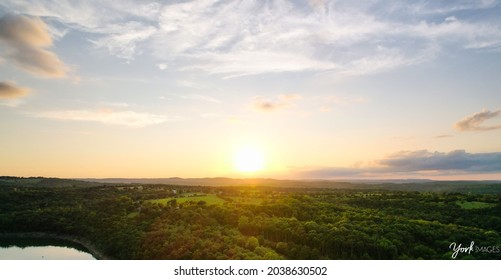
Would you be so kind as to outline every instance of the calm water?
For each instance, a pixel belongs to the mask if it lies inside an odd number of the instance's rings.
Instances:
[[[82,247],[77,244],[70,243],[65,241],[50,239],[16,239],[0,240],[0,260],[95,260],[95,258]]]

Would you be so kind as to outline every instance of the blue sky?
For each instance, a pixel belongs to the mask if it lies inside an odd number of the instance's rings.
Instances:
[[[0,128],[3,132],[0,141],[0,173],[8,175],[75,177],[144,177],[265,176],[281,178],[414,178],[450,179],[501,179],[501,16],[501,1],[248,1],[7,1],[0,3]],[[243,147],[252,146],[263,153],[266,168],[253,174],[243,174],[234,169],[233,157]]]

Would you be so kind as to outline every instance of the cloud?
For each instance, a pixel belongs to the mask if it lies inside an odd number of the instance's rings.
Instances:
[[[501,33],[498,27],[500,22],[495,22],[453,18],[444,11],[443,22],[423,12],[417,19],[405,6],[386,1],[373,1],[373,4],[362,5],[336,1],[310,1],[311,10],[298,3],[284,1],[191,1],[164,6],[161,11],[159,32],[152,37],[154,54],[166,60],[175,56],[188,62],[186,69],[197,69],[214,74],[221,74],[228,78],[266,73],[295,72],[328,72],[334,75],[365,75],[422,63],[433,59],[445,48],[497,48],[501,42]],[[378,6],[385,7],[379,10],[396,9],[390,16],[378,14]],[[442,3],[443,8],[452,13],[460,8],[449,8],[447,3]],[[462,9],[479,9],[474,5],[463,5]],[[433,7],[421,7],[420,11],[437,9]]]
[[[468,153],[463,150],[457,150],[446,153],[442,152],[432,152],[425,150],[417,151],[404,151],[393,154],[383,159],[375,161],[373,165],[350,167],[297,168],[292,170],[298,177],[307,178],[363,178],[392,176],[403,177],[429,177],[447,175],[456,175],[475,174],[496,173],[501,172],[501,152],[485,153]]]
[[[154,2],[150,3],[143,1],[132,1],[128,0],[118,1],[61,1],[57,0],[47,1],[30,0],[22,1],[13,1],[5,0],[2,4],[9,9],[18,12],[35,16],[49,18],[54,22],[58,22],[66,27],[63,31],[53,26],[50,27],[51,33],[60,36],[64,36],[68,31],[67,29],[83,31],[85,33],[97,35],[88,40],[98,49],[105,49],[110,53],[118,57],[129,60],[133,60],[135,56],[141,54],[145,48],[139,46],[148,39],[150,35],[154,33],[157,25],[154,21],[157,17],[160,8],[160,4]]]
[[[345,65],[338,72],[339,74],[350,75],[348,76],[359,75],[372,74],[389,70],[400,67],[420,64],[430,60],[435,57],[438,51],[438,47],[432,44],[430,45],[421,47],[412,55],[405,53],[405,51],[398,47],[392,47],[388,48],[380,46],[368,54],[359,58],[354,59]]]
[[[211,53],[193,54],[186,56],[197,61],[181,69],[184,70],[201,70],[211,74],[223,74],[225,79],[267,73],[297,72],[308,71],[322,71],[333,70],[341,67],[332,62],[326,61],[321,61],[306,57],[302,54],[295,52],[284,52],[265,50],[256,50],[250,51],[245,50],[228,53]]]
[[[56,78],[65,77],[68,70],[68,67],[59,59],[57,55],[49,51],[42,49],[38,48],[34,48],[27,46],[20,46],[17,50],[8,55],[9,58],[13,60],[16,65],[24,70],[41,77],[52,78]]]
[[[15,63],[18,67],[35,75],[48,78],[56,78],[65,77],[69,69],[54,53],[43,49],[52,45],[52,40],[48,31],[48,28],[44,22],[38,18],[27,17],[21,15],[5,14],[0,20],[0,40],[4,42],[7,47],[7,57]]]
[[[9,82],[0,82],[0,99],[12,99],[20,97],[25,95],[29,93],[30,90],[27,88],[17,86],[15,83]]]
[[[405,172],[428,171],[450,171],[473,172],[501,172],[501,153],[480,153],[476,154],[468,153],[463,150],[458,150],[447,153],[435,152],[430,152],[426,150],[422,150],[420,151],[407,151],[397,153],[385,159],[379,161],[380,164],[393,172]]]
[[[254,100],[253,107],[257,110],[265,112],[271,112],[288,107],[292,104],[292,101],[296,100],[301,98],[301,96],[296,94],[285,94],[279,96],[274,100],[266,99],[260,96],[254,98]]]
[[[406,4],[409,11],[413,13],[422,14],[444,14],[453,13],[470,10],[476,10],[490,8],[497,4],[497,0],[485,0],[479,1],[463,0],[457,1],[437,0],[432,1],[416,1],[416,3]]]
[[[213,103],[221,104],[222,102],[219,100],[215,98],[209,96],[197,94],[190,94],[188,95],[182,95],[181,98],[184,99],[188,99],[202,101]]]
[[[106,50],[113,55],[130,60],[141,54],[149,54],[179,70],[188,71],[197,70],[229,78],[270,73],[295,72],[326,72],[332,75],[367,75],[431,61],[444,52],[471,50],[501,51],[501,20],[497,16],[498,2],[493,0],[475,1],[417,1],[413,3],[403,3],[387,0],[377,0],[361,5],[359,1],[316,0],[304,1],[292,1],[276,0],[265,1],[243,0],[239,1],[225,0],[170,1],[165,3],[147,3],[143,1],[66,1],[4,0],[2,4],[9,9],[32,15],[48,17],[65,25],[69,28],[92,34],[95,47]]]
[[[145,26],[144,24],[137,22],[129,22],[119,27],[119,31],[108,35],[100,39],[91,41],[95,46],[97,48],[103,48],[114,54],[115,56],[129,60],[133,60],[136,55],[141,54],[137,49],[138,44],[144,41],[156,32],[156,28],[151,26]]]
[[[48,32],[47,27],[43,21],[38,18],[30,18],[28,17],[10,14],[5,14],[0,20],[0,38],[17,45],[37,47],[47,47],[52,45],[52,40]]]
[[[168,67],[168,65],[164,63],[159,63],[155,65],[157,66],[159,70],[166,70]]]
[[[11,10],[40,17],[48,17],[57,20],[74,29],[83,30],[87,32],[108,33],[112,24],[118,22],[130,19],[150,19],[155,18],[159,11],[160,4],[154,2],[148,3],[145,1],[126,0],[118,1],[81,1],[51,0],[44,1],[36,0],[27,0],[23,1],[11,0],[3,0],[2,5]]]
[[[437,135],[433,138],[441,139],[442,138],[450,138],[454,136],[448,134],[444,134],[442,135]]]
[[[99,110],[66,110],[64,111],[53,111],[43,112],[35,114],[36,117],[67,121],[78,121],[97,122],[109,125],[119,125],[139,128],[163,123],[172,119],[166,116],[140,112],[130,111]]]
[[[181,79],[183,80],[178,80],[176,84],[181,87],[183,87],[195,89],[199,89],[199,90],[204,88],[204,86],[202,85],[197,81],[189,79]]]
[[[497,117],[501,115],[501,109],[496,110],[492,112],[484,108],[482,111],[466,117],[460,121],[455,124],[455,128],[460,131],[486,131],[490,130],[501,129],[501,124],[495,125],[481,125],[486,121]]]
[[[279,109],[287,106],[287,104],[282,102],[276,102],[268,100],[266,100],[261,97],[257,98],[256,97],[254,104],[254,108],[261,111],[268,112],[275,111]]]

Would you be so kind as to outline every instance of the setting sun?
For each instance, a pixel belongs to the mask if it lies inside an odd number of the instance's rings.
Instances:
[[[253,147],[243,147],[237,151],[234,157],[234,165],[235,169],[241,172],[254,172],[262,170],[264,167],[264,159],[263,155],[261,151]]]

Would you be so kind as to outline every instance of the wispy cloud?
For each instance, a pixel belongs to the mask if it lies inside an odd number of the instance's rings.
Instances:
[[[135,56],[143,52],[137,48],[138,44],[144,41],[156,33],[156,28],[152,26],[147,26],[138,22],[129,22],[121,26],[116,33],[114,32],[97,40],[90,41],[98,48],[102,48],[106,49],[111,53],[118,57],[130,60],[134,59]]]
[[[29,17],[11,14],[5,14],[0,20],[0,39],[7,47],[7,57],[22,69],[38,76],[50,78],[57,78],[64,77],[68,71],[68,67],[54,53],[44,49],[52,45],[52,40],[48,31],[48,27],[41,19],[34,17]]]
[[[456,175],[473,174],[480,174],[501,172],[501,152],[487,153],[469,153],[463,150],[458,150],[446,153],[444,152],[432,152],[425,150],[418,151],[404,151],[393,154],[383,159],[376,161],[372,165],[340,168],[336,167],[312,168],[295,168],[292,170],[298,177],[309,178],[363,178],[393,176],[401,177],[426,176]]]
[[[0,82],[0,99],[14,99],[25,95],[29,93],[30,89],[22,87],[18,86],[14,83],[10,82]]]
[[[91,33],[99,33],[105,35],[111,33],[126,32],[119,23],[133,21],[139,19],[151,21],[157,18],[161,4],[154,2],[139,1],[133,0],[111,1],[93,1],[77,0],[73,1],[61,0],[46,0],[48,1],[32,0],[19,1],[13,0],[5,0],[0,4],[11,10],[18,11],[21,13],[41,17],[47,17],[58,21],[68,26],[69,28],[81,30]]]
[[[445,51],[468,49],[501,51],[501,20],[497,17],[472,17],[470,11],[496,9],[499,2],[494,0],[474,1],[420,1],[405,4],[387,0],[370,1],[361,5],[359,1],[293,1],[275,0],[265,1],[243,0],[239,1],[219,0],[178,1],[166,3],[149,3],[142,1],[101,2],[85,1],[24,1],[6,0],[3,5],[23,13],[49,17],[71,28],[94,34],[96,48],[102,48],[119,57],[130,60],[141,54],[150,53],[160,60],[165,61],[177,69],[186,71],[199,70],[229,78],[267,73],[296,72],[327,72],[333,75],[365,75],[423,63],[433,59]]]
[[[223,103],[218,99],[214,98],[213,97],[199,94],[189,94],[187,95],[182,95],[181,97],[182,99],[186,99],[202,101],[219,104]]]
[[[459,12],[463,11],[484,9],[493,7],[499,2],[495,0],[483,0],[479,1],[465,0],[456,1],[440,0],[435,0],[433,1],[415,1],[415,3],[405,3],[406,8],[409,12],[417,14],[445,14]]]
[[[389,169],[393,172],[405,172],[428,171],[448,171],[471,172],[497,172],[501,171],[501,153],[468,153],[463,150],[458,150],[447,153],[439,152],[430,152],[426,150],[422,150],[418,151],[407,151],[396,153],[385,159],[378,161],[381,165]]]
[[[265,112],[271,112],[291,106],[293,101],[301,98],[301,96],[297,94],[284,94],[273,100],[265,98],[261,96],[256,97],[254,98],[253,107],[257,110]]]
[[[438,135],[433,138],[437,138],[440,139],[445,138],[450,138],[454,136],[448,134],[444,134],[442,135]]]
[[[253,1],[192,1],[164,6],[161,13],[159,33],[152,37],[155,43],[154,52],[161,57],[170,58],[174,55],[182,57],[189,62],[185,69],[199,69],[210,73],[221,74],[228,78],[240,76],[279,72],[327,71],[333,74],[362,75],[385,71],[404,66],[419,64],[434,59],[451,42],[455,42],[460,47],[476,47],[489,48],[501,43],[501,33],[497,27],[499,23],[469,21],[452,17],[445,13],[442,21],[437,21],[423,13],[418,21],[412,20],[411,13],[403,5],[394,13],[407,12],[409,16],[381,17],[374,10],[379,6],[396,6],[386,1],[376,1],[367,5],[349,4],[336,1],[314,1],[310,8],[286,1],[269,1],[265,2]],[[480,7],[471,5],[463,5],[462,9],[488,8],[490,5]],[[451,8],[448,3],[441,3],[445,10],[458,11],[458,7]],[[436,7],[421,7],[421,11],[427,9],[434,10]],[[164,52],[166,46],[172,52]]]
[[[172,119],[167,116],[147,113],[131,111],[116,111],[107,109],[109,110],[75,110],[53,111],[42,112],[35,114],[36,117],[56,120],[69,121],[78,121],[97,122],[109,125],[119,125],[139,128],[163,123]]]
[[[143,1],[128,1],[130,0],[105,2],[101,1],[67,1],[63,0],[39,1],[35,0],[19,1],[10,1],[8,0],[1,4],[14,11],[40,17],[46,17],[63,24],[66,28],[58,28],[54,26],[49,27],[50,33],[61,37],[68,33],[68,29],[79,30],[91,34],[99,35],[97,39],[88,39],[97,48],[105,49],[115,56],[129,60],[132,60],[137,55],[142,53],[146,48],[137,46],[153,35],[156,29],[154,21],[161,5],[155,2],[147,3]]]
[[[159,70],[166,70],[168,67],[168,65],[164,63],[159,63],[155,65],[157,66]]]
[[[296,52],[261,50],[244,50],[228,53],[207,53],[186,55],[188,57],[197,61],[184,67],[181,70],[201,70],[211,74],[222,74],[226,78],[233,78],[242,76],[255,75],[266,73],[297,72],[308,71],[322,71],[333,70],[339,68],[335,63],[328,61],[322,61],[313,59]]]
[[[478,112],[466,117],[455,124],[455,128],[460,131],[486,131],[490,130],[501,129],[501,123],[496,125],[483,125],[483,123],[491,119],[501,116],[501,109],[495,110],[491,112],[490,110],[484,109],[482,111]]]

